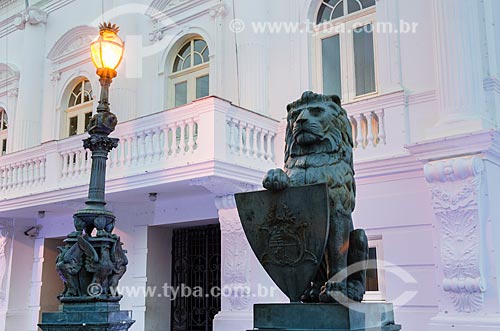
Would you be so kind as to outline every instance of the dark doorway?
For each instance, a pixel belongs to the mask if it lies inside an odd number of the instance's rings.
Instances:
[[[221,261],[221,238],[219,224],[206,226],[187,228],[174,230],[172,244],[172,287],[179,292],[172,302],[171,317],[171,331],[212,331],[214,317],[220,310],[221,304],[220,295],[212,295],[220,292],[212,292],[214,288],[220,289]]]

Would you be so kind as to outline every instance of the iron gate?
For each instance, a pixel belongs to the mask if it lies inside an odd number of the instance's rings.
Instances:
[[[179,289],[180,294],[172,301],[171,317],[171,331],[212,331],[214,317],[220,310],[221,304],[220,295],[214,297],[210,291],[216,287],[220,289],[221,260],[220,225],[214,225],[180,229],[174,230],[172,247],[172,287]]]

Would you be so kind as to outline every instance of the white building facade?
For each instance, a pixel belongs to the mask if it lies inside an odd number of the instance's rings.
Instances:
[[[260,302],[286,302],[253,254],[242,231],[233,197],[235,193],[260,189],[262,177],[268,169],[282,166],[286,105],[307,90],[340,95],[354,131],[357,196],[354,226],[366,229],[377,266],[364,300],[394,302],[396,320],[407,330],[500,330],[500,187],[500,23],[500,2],[495,0],[251,0],[139,0],[133,1],[31,0],[0,0],[0,330],[35,331],[42,311],[56,311],[62,285],[54,269],[58,246],[73,227],[72,214],[85,204],[90,170],[90,153],[82,148],[86,124],[98,105],[99,83],[90,59],[89,45],[102,19],[117,23],[126,45],[124,60],[111,87],[110,105],[120,122],[112,136],[120,139],[119,147],[111,152],[108,162],[106,201],[117,217],[116,230],[128,250],[129,266],[120,286],[140,292],[123,291],[122,308],[133,311],[133,331],[199,330],[240,331],[252,328],[252,304]],[[185,277],[227,289],[217,300],[172,300],[162,292],[164,284],[179,286]]]

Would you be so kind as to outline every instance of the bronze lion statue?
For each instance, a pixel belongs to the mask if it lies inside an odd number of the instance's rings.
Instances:
[[[300,99],[288,105],[285,156],[285,171],[278,169],[269,170],[263,181],[263,186],[269,190],[282,190],[290,186],[297,186],[320,183],[327,183],[329,191],[330,227],[326,248],[322,262],[310,286],[301,297],[302,302],[332,302],[339,301],[339,291],[352,300],[361,301],[365,292],[366,264],[368,257],[368,247],[367,238],[363,230],[354,230],[351,215],[354,209],[356,189],[354,175],[352,151],[353,147],[352,130],[346,111],[342,108],[339,97],[317,94],[309,91],[303,93]],[[353,271],[348,270],[347,266],[352,266]]]

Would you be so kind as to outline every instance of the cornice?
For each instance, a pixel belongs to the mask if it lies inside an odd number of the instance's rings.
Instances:
[[[419,142],[405,147],[416,159],[422,162],[426,162],[462,156],[476,155],[480,154],[483,158],[500,165],[500,132],[493,130],[488,130],[442,138],[435,139]]]
[[[174,168],[132,175],[121,178],[111,178],[106,181],[106,193],[109,194],[152,186],[183,182],[187,185],[193,185],[193,180],[208,178],[216,178],[229,184],[229,192],[218,191],[216,195],[221,196],[256,188],[259,184],[264,175],[263,171],[251,169],[245,166],[236,165],[214,160],[194,164],[181,166]],[[30,194],[6,199],[0,199],[0,213],[8,214],[8,212],[18,211],[24,208],[38,206],[70,200],[85,198],[88,192],[88,184],[84,184],[67,187],[58,187],[50,191]]]
[[[177,15],[177,14],[182,13],[203,3],[209,2],[213,0],[153,0],[145,14],[147,16],[154,20],[160,20]]]
[[[75,1],[76,0],[43,0],[31,7],[37,8],[49,14]],[[0,21],[0,38],[8,35],[16,31],[15,22],[14,22],[16,17],[25,10],[15,12],[10,16]]]
[[[359,162],[354,161],[355,177],[358,184],[362,184],[372,182],[376,182],[404,178],[411,178],[423,176],[423,167],[421,162],[412,155],[406,154],[382,159]]]
[[[38,7],[30,6],[21,12],[17,14],[14,18],[13,23],[16,28],[20,30],[24,30],[27,24],[33,25],[44,24],[47,22],[48,13]]]
[[[368,111],[372,111],[378,109],[382,109],[392,107],[403,106],[406,102],[406,96],[404,91],[400,90],[400,91],[390,93],[351,103],[347,103],[342,106],[347,110],[348,114],[352,114],[363,113]]]

